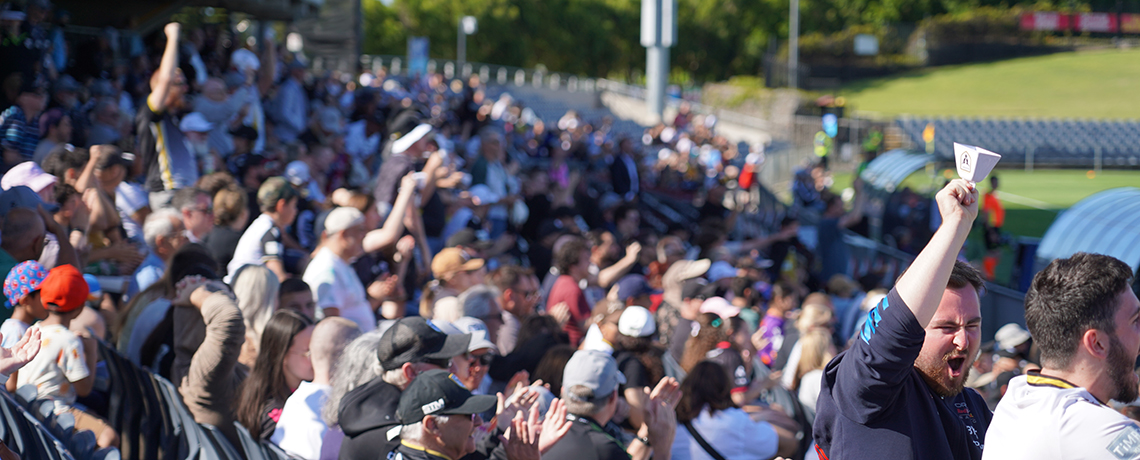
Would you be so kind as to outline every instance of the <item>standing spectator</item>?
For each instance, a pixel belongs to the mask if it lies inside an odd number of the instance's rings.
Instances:
[[[1042,368],[1011,378],[1004,397],[998,404],[988,433],[983,458],[1046,458],[1061,459],[1094,458],[1116,459],[1137,457],[1135,440],[1140,438],[1140,426],[1108,405],[1107,401],[1136,401],[1140,384],[1134,370],[1140,338],[1137,322],[1140,315],[1140,302],[1131,288],[1135,274],[1128,264],[1111,256],[1081,252],[1067,258],[1054,260],[1033,278],[1025,303],[1026,324],[1040,353]]]
[[[758,330],[753,340],[761,360],[766,365],[771,366],[776,363],[778,351],[783,347],[786,318],[787,313],[798,306],[798,295],[791,284],[782,280],[772,285],[772,298],[764,316],[761,320]]]
[[[42,138],[34,151],[33,161],[42,166],[44,158],[58,145],[71,143],[72,134],[72,123],[70,117],[65,114],[59,109],[50,109],[39,117],[39,128]]]
[[[325,221],[322,245],[306,269],[303,278],[312,290],[312,295],[317,304],[317,315],[321,317],[338,316],[344,317],[356,323],[362,332],[368,332],[376,328],[377,324],[376,316],[368,299],[364,286],[350,262],[363,253],[362,241],[366,232],[363,215],[359,210],[349,207],[339,207],[330,212]]]
[[[285,253],[282,241],[282,233],[285,228],[292,224],[296,217],[298,196],[296,191],[283,177],[274,177],[265,181],[258,190],[257,198],[262,214],[250,224],[235,247],[234,256],[227,268],[230,277],[240,268],[247,264],[263,264],[269,268],[281,279],[287,279],[289,275],[285,268],[284,259]]]
[[[207,236],[213,230],[215,219],[212,202],[209,194],[199,188],[189,187],[175,191],[171,204],[174,209],[181,213],[182,221],[185,227],[185,236],[191,243],[202,244]]]
[[[634,156],[633,143],[630,138],[623,138],[619,143],[619,151],[613,158],[610,167],[610,174],[614,192],[620,196],[627,202],[631,202],[639,195],[640,181],[637,166],[637,160]],[[634,235],[622,235],[629,237]]]
[[[2,150],[3,168],[5,172],[16,164],[27,161],[32,161],[40,138],[39,115],[44,109],[46,99],[43,81],[38,77],[30,75],[24,75],[15,104],[0,114],[0,148]]]
[[[223,269],[221,275],[225,277],[228,263],[232,260],[238,243],[249,220],[250,213],[247,202],[247,194],[235,185],[230,185],[215,194],[213,201],[214,226],[205,239],[205,246],[209,249],[211,254]]]
[[[821,267],[818,279],[829,280],[836,274],[842,274],[847,275],[850,256],[847,245],[843,241],[842,231],[860,222],[863,218],[863,210],[866,199],[862,190],[863,184],[861,180],[856,180],[853,185],[856,191],[854,208],[849,212],[845,211],[842,198],[837,195],[832,195],[826,199],[826,206],[818,225],[818,246],[816,252],[821,258]]]
[[[324,436],[329,427],[321,417],[321,411],[332,388],[332,378],[334,367],[346,346],[362,334],[356,324],[344,318],[330,317],[318,322],[313,330],[310,342],[310,354],[314,376],[311,382],[302,381],[300,385],[286,401],[283,407],[271,440],[289,454],[308,460],[317,460],[320,456]]]
[[[480,155],[473,165],[471,172],[473,185],[485,184],[494,195],[499,198],[490,208],[487,212],[487,219],[491,222],[490,239],[497,239],[507,228],[509,214],[508,207],[518,198],[513,195],[508,187],[509,176],[504,166],[505,154],[502,136],[493,127],[483,128],[480,134]]]
[[[95,379],[94,369],[97,358],[97,348],[96,339],[87,335],[79,336],[69,330],[70,324],[82,311],[89,293],[87,284],[82,275],[74,266],[62,265],[51,270],[40,286],[40,299],[48,312],[48,317],[39,324],[42,352],[22,369],[10,376],[7,385],[8,391],[14,393],[18,387],[31,384],[37,389],[36,399],[44,399],[56,402],[55,415],[70,413],[75,417],[75,429],[80,430],[90,430],[96,432],[98,447],[118,447],[119,436],[105,421],[74,406],[77,396],[87,396],[93,388]]]
[[[71,75],[61,75],[51,88],[52,93],[49,107],[61,110],[70,120],[72,128],[72,136],[66,141],[78,146],[98,145],[104,142],[92,142],[88,133],[90,126],[88,117],[90,106],[80,102],[79,95],[80,85]]]
[[[310,358],[310,345],[313,328],[313,321],[293,311],[277,311],[266,325],[259,346],[260,352],[250,374],[244,381],[234,410],[236,419],[254,436],[267,441],[273,434],[285,403],[289,396],[300,386],[301,381],[313,381],[313,368]]]
[[[167,41],[159,68],[151,77],[151,92],[147,97],[145,106],[140,108],[136,121],[136,147],[143,165],[148,165],[145,187],[150,194],[151,209],[158,209],[169,205],[174,190],[193,186],[198,180],[199,172],[194,154],[188,149],[176,115],[185,105],[184,97],[188,87],[185,77],[178,67],[180,23],[169,23],[164,30]]]
[[[548,309],[554,309],[560,304],[565,304],[569,314],[569,318],[563,325],[563,330],[568,333],[571,345],[577,346],[583,338],[587,320],[592,312],[581,288],[581,281],[587,279],[590,262],[590,252],[585,238],[574,236],[556,251],[554,263],[560,274],[551,288],[547,301]]]
[[[276,110],[272,110],[272,117],[275,123],[275,134],[279,142],[286,144],[295,142],[300,134],[307,128],[309,102],[303,86],[303,81],[306,69],[300,61],[295,58],[287,66],[289,72],[288,76],[278,89],[277,97],[274,103]]]
[[[434,304],[438,304],[440,300],[450,297],[456,297],[468,289],[483,282],[484,260],[472,257],[458,248],[445,248],[433,257],[431,264],[432,273],[438,282],[436,286],[431,288],[432,307],[426,311],[434,311]]]
[[[981,320],[978,292],[985,286],[979,273],[967,264],[955,261],[979,210],[977,191],[963,180],[953,180],[936,195],[943,224],[881,304],[869,313],[868,319],[853,346],[833,359],[825,370],[813,430],[820,458],[980,459],[986,430],[992,416],[983,398],[971,389],[963,390],[966,377],[979,348]]]

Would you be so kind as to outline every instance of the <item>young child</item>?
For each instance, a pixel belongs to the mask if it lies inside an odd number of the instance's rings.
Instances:
[[[48,313],[41,302],[39,289],[48,272],[43,266],[36,261],[26,261],[17,265],[8,273],[3,286],[3,291],[8,300],[5,306],[14,309],[11,318],[5,320],[0,327],[3,341],[0,345],[5,348],[11,348],[21,339],[33,322],[47,318]]]
[[[95,339],[86,334],[81,337],[69,330],[70,323],[80,314],[89,294],[89,287],[79,271],[72,265],[62,265],[52,269],[40,285],[40,300],[49,315],[37,325],[41,335],[41,346],[39,354],[28,364],[11,375],[6,388],[11,392],[24,385],[33,384],[38,389],[37,399],[49,399],[56,402],[56,413],[71,412],[76,419],[76,431],[91,430],[96,434],[99,447],[118,446],[118,435],[104,420],[73,407],[77,396],[86,396],[91,392],[94,382],[94,372],[97,356],[97,345]]]

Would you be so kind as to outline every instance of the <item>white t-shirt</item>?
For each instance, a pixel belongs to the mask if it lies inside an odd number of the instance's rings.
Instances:
[[[0,344],[3,348],[11,348],[15,346],[30,326],[22,321],[12,318],[7,318],[0,326],[0,333],[3,337],[3,341]]]
[[[363,333],[375,330],[377,322],[363,284],[352,267],[327,248],[322,248],[311,261],[304,272],[303,279],[310,287],[317,305],[317,316],[323,317],[323,308],[338,308],[341,316],[357,323]]]
[[[332,389],[328,386],[302,381],[300,385],[286,401],[275,429],[270,439],[275,444],[282,448],[288,454],[308,460],[319,460],[323,438],[328,427],[320,417],[321,409]]]
[[[76,335],[61,325],[40,326],[41,336],[41,347],[37,357],[18,371],[17,388],[32,383],[38,390],[37,399],[54,400],[57,404],[56,414],[61,413],[75,403],[76,394],[72,383],[90,376],[85,360],[85,354],[82,342]]]
[[[234,255],[227,267],[228,274],[225,280],[228,284],[233,282],[233,275],[243,266],[249,264],[260,265],[271,259],[281,260],[284,256],[284,247],[281,241],[282,236],[280,230],[269,215],[262,214],[254,220],[242,235],[235,248]]]
[[[706,406],[692,423],[696,431],[719,453],[727,460],[738,460],[767,459],[775,456],[778,449],[778,437],[773,427],[766,422],[752,420],[748,413],[738,408],[732,408],[716,412],[716,415],[710,415]],[[673,460],[712,460],[712,458],[690,434],[682,424],[678,423],[671,454]]]
[[[380,143],[380,133],[373,133],[370,137],[366,133],[367,120],[360,120],[348,125],[345,134],[345,151],[353,157],[360,160],[366,160],[372,156],[378,151]]]
[[[1128,418],[1100,402],[1084,388],[1077,387],[1063,380],[1037,374],[1015,376],[1010,382],[1006,393],[996,408],[986,433],[983,460],[1050,459],[1064,460],[1095,459],[1115,460],[1126,459],[1140,459],[1140,426]]]

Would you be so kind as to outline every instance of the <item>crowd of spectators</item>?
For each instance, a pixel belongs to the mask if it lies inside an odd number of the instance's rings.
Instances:
[[[868,313],[886,297],[891,280],[851,278],[843,231],[861,223],[865,199],[859,182],[849,202],[827,188],[820,170],[808,169],[792,191],[812,233],[791,213],[774,229],[743,229],[739,189],[756,188],[763,148],[741,149],[715,134],[716,118],[682,111],[672,123],[647,129],[639,139],[616,132],[610,119],[587,121],[571,111],[558,120],[541,120],[524,104],[470,76],[467,80],[312,71],[305,58],[273,42],[245,47],[218,27],[188,30],[173,22],[152,40],[124,50],[106,35],[74,48],[46,20],[52,5],[36,0],[26,12],[4,9],[7,65],[0,128],[3,178],[0,199],[0,272],[6,273],[2,365],[10,354],[43,343],[40,355],[8,379],[9,392],[29,383],[96,434],[101,447],[119,443],[91,381],[98,379],[97,341],[108,342],[132,362],[172,381],[196,422],[214,425],[237,446],[241,430],[303,459],[374,458],[395,451],[406,458],[611,459],[733,459],[813,456],[812,424],[825,367],[867,329]],[[998,352],[976,362],[983,376],[971,381],[995,404],[1003,387],[1029,360],[1026,332],[1003,328]],[[693,200],[700,219],[652,226],[641,217],[647,193]],[[19,36],[31,41],[26,50],[7,47]]]

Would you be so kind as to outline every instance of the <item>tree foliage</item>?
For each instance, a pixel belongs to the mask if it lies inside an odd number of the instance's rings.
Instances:
[[[554,71],[631,79],[643,73],[646,52],[639,42],[641,0],[395,0],[388,6],[377,0],[364,0],[365,28],[364,53],[404,55],[408,36],[429,36],[432,57],[455,58],[459,17],[473,15],[479,20],[478,32],[467,40],[467,60],[525,67],[541,64]],[[683,76],[696,81],[722,80],[734,75],[755,75],[761,72],[762,59],[774,39],[787,40],[789,0],[678,0],[678,42],[671,50],[673,77]],[[960,14],[984,6],[1008,8],[1011,3],[1005,0],[800,0],[801,34],[829,34],[861,26],[877,29],[899,24],[915,24],[934,16],[950,13]],[[1065,8],[1087,8],[1087,0],[1066,0]]]

